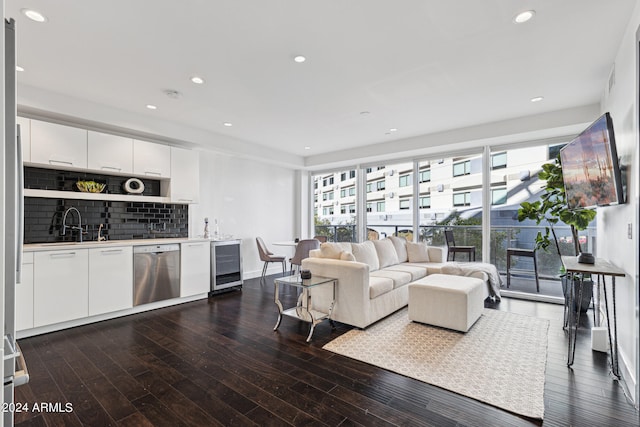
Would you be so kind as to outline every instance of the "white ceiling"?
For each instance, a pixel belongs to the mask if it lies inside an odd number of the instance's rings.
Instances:
[[[598,103],[606,85],[621,38],[636,2],[632,0],[523,0],[398,0],[185,0],[180,2],[164,0],[56,0],[6,0],[5,15],[17,19],[18,62],[26,71],[18,73],[19,86],[45,89],[140,115],[144,115],[300,156],[310,156],[494,122]],[[26,7],[36,9],[48,17],[45,23],[30,22],[19,10]],[[519,11],[536,9],[534,20],[516,26],[512,20]],[[181,97],[172,100],[162,92],[168,89],[180,91]],[[198,86],[188,80],[196,74],[207,82]],[[299,53],[309,58],[300,65],[292,60]],[[529,102],[534,96],[545,96],[542,102]],[[147,110],[146,104],[158,105],[155,111]]]

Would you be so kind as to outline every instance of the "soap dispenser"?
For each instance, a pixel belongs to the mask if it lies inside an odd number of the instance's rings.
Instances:
[[[207,239],[210,237],[209,229],[208,224],[208,219],[206,216],[204,219],[205,224],[204,229],[204,238]]]

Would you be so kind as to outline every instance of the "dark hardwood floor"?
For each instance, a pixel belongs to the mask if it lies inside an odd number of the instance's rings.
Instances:
[[[271,277],[264,285],[256,279],[246,281],[243,290],[185,304],[20,340],[31,376],[29,384],[16,389],[16,402],[26,403],[31,411],[15,414],[18,426],[145,426],[288,425],[373,426],[392,425],[415,426],[516,426],[541,424],[547,426],[638,426],[638,414],[626,398],[620,385],[610,377],[605,353],[591,352],[589,332],[586,327],[579,332],[574,368],[566,368],[566,336],[562,329],[562,306],[506,299],[490,308],[551,319],[545,389],[545,418],[543,423],[529,420],[424,383],[322,350],[322,345],[351,328],[339,323],[333,332],[327,322],[318,326],[311,344],[305,343],[308,325],[286,317],[276,333],[272,329],[277,318]],[[285,299],[290,305],[296,298],[295,290],[285,290]],[[61,404],[55,407],[32,408],[41,403]],[[72,405],[71,412],[64,412],[67,403]]]

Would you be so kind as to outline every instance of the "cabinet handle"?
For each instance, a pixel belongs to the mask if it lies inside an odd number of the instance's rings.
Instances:
[[[72,161],[68,161],[60,160],[49,159],[49,164],[63,164],[73,166],[73,162]]]
[[[149,175],[160,176],[163,174],[161,172],[151,171],[145,171],[145,175]]]
[[[186,246],[191,247],[203,246],[205,245],[204,241],[203,243],[194,243],[186,244]]]
[[[181,202],[187,202],[189,203],[193,202],[193,199],[191,199],[179,198],[178,201]]]
[[[108,250],[102,250],[101,253],[110,254],[117,253],[121,253],[124,251],[121,249],[112,249]]]
[[[103,166],[102,165],[101,170],[110,170],[121,171],[122,169],[123,168],[112,166]]]
[[[65,252],[63,253],[54,253],[50,254],[50,257],[55,258],[70,257],[74,257],[76,254],[76,252]]]

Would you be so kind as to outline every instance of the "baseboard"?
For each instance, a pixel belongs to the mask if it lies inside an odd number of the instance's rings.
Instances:
[[[620,375],[620,383],[627,398],[635,407],[637,410],[639,407],[638,396],[635,396],[636,385],[637,381],[636,377],[633,374],[633,370],[629,369],[629,363],[628,359],[624,353],[619,351],[618,358],[619,367]],[[633,366],[633,363],[630,365]]]

